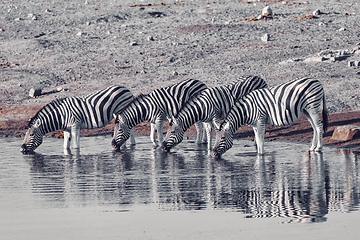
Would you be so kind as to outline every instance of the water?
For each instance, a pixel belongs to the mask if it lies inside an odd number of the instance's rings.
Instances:
[[[61,233],[60,237],[84,237],[96,239],[95,229],[99,230],[99,237],[103,239],[114,239],[120,236],[130,239],[167,239],[168,235],[175,239],[182,239],[188,235],[196,233],[199,239],[211,239],[210,233],[215,234],[214,240],[223,234],[238,236],[247,231],[267,236],[267,232],[293,225],[298,227],[286,227],[289,232],[309,230],[307,223],[315,223],[315,230],[323,229],[320,236],[334,237],[334,235],[354,237],[360,236],[358,228],[349,228],[360,219],[359,205],[360,195],[360,169],[358,156],[348,151],[328,148],[321,154],[307,152],[309,145],[285,142],[266,142],[265,148],[266,154],[262,157],[257,156],[251,142],[247,140],[235,140],[234,147],[224,154],[220,160],[208,156],[205,146],[198,146],[192,142],[185,141],[166,155],[158,149],[153,149],[148,137],[137,137],[137,146],[114,153],[110,145],[111,137],[99,137],[81,138],[81,153],[65,156],[62,152],[62,140],[47,137],[34,155],[22,155],[19,150],[22,139],[10,138],[0,138],[1,147],[0,172],[0,212],[3,217],[0,221],[0,235],[9,237],[3,239],[22,239],[39,230],[40,234],[30,235],[37,239],[47,239],[55,233]],[[261,231],[257,228],[265,223],[271,224],[272,228]],[[69,231],[80,233],[66,235]]]

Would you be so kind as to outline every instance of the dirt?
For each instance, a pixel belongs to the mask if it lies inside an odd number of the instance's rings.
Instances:
[[[324,136],[324,145],[358,147],[358,140],[341,143],[330,140],[335,126],[350,124],[359,125],[360,101],[360,69],[357,65],[360,59],[360,5],[358,0],[331,0],[309,1],[300,0],[224,1],[207,2],[194,0],[185,1],[165,0],[160,2],[103,0],[71,1],[28,1],[15,0],[4,2],[0,12],[0,135],[22,137],[26,129],[27,121],[35,112],[55,98],[85,95],[113,84],[124,85],[136,95],[149,92],[153,89],[173,84],[187,78],[199,79],[210,87],[228,83],[243,75],[258,75],[265,79],[270,87],[300,77],[312,77],[320,80],[324,86],[330,118],[330,129]],[[295,125],[283,128],[267,127],[266,140],[286,140],[310,142],[312,134],[310,124],[303,117]],[[96,134],[111,134],[113,123],[103,129],[82,132],[86,136]],[[145,122],[136,127],[136,134],[148,135],[150,124]],[[29,98],[30,88],[42,88],[42,96],[35,98]],[[252,129],[243,127],[237,137],[253,137]],[[267,5],[273,10],[271,15],[258,16]],[[193,127],[187,134],[194,135]],[[261,40],[266,33],[267,40]]]

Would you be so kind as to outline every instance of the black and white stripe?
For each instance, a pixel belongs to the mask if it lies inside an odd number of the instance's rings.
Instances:
[[[220,125],[220,120],[224,119],[226,114],[234,103],[236,99],[256,89],[268,87],[267,86],[266,82],[258,76],[251,76],[247,77],[241,78],[239,80],[223,86],[209,88],[187,102],[177,116],[176,114],[172,125],[168,131],[163,144],[163,150],[168,151],[182,141],[185,131],[192,125],[197,122],[206,122],[205,126],[207,134],[208,144],[208,149],[211,149],[211,142],[212,128],[213,124],[217,129]]]
[[[35,150],[42,142],[42,138],[44,134],[60,129],[64,131],[64,148],[69,150],[70,144],[70,140],[74,139],[75,148],[79,148],[79,133],[80,129],[90,129],[99,128],[105,126],[113,119],[113,115],[118,113],[124,106],[134,98],[131,92],[126,88],[122,86],[111,86],[85,97],[71,97],[55,100],[51,102],[38,111],[34,117],[30,119],[27,132],[23,143],[20,150],[25,153]]]
[[[318,80],[307,78],[301,78],[277,86],[269,89],[261,89],[251,92],[236,102],[227,115],[224,122],[221,124],[220,131],[217,137],[213,152],[216,155],[220,155],[232,147],[233,141],[233,135],[238,128],[245,124],[252,126],[254,129],[257,146],[257,150],[259,154],[263,154],[263,149],[265,129],[265,124],[270,124],[276,126],[284,126],[291,125],[299,119],[302,113],[307,117],[314,130],[314,134],[310,150],[321,151],[322,147],[322,127],[325,132],[328,124],[327,114],[324,91],[322,84]],[[323,124],[320,119],[319,113],[322,113]]]
[[[129,138],[130,130],[136,125],[147,120],[152,124],[151,140],[157,147],[156,136],[156,130],[158,135],[158,139],[161,145],[163,138],[163,127],[164,121],[178,114],[179,110],[189,99],[207,88],[205,84],[198,80],[189,79],[168,87],[157,89],[146,95],[141,95],[136,98],[117,115],[116,120],[116,126],[115,126],[112,144],[115,149],[119,149],[124,142]]]

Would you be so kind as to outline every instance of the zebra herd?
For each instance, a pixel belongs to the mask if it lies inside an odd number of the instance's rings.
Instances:
[[[115,124],[112,145],[115,150],[119,150],[130,137],[131,144],[135,144],[134,133],[134,127],[145,120],[151,123],[151,140],[156,148],[160,144],[163,151],[167,152],[182,141],[184,133],[189,127],[195,124],[197,131],[197,143],[208,141],[207,148],[211,150],[212,129],[215,129],[216,140],[212,150],[213,155],[218,156],[222,154],[232,147],[234,133],[242,125],[246,124],[253,127],[258,154],[263,154],[265,124],[270,124],[276,126],[285,126],[293,124],[304,113],[315,130],[310,151],[322,151],[322,127],[325,132],[328,123],[324,91],[322,85],[318,80],[307,78],[301,78],[269,88],[264,80],[257,76],[248,76],[226,85],[209,88],[199,80],[189,79],[167,87],[156,89],[148,94],[141,94],[136,97],[124,86],[111,86],[85,97],[71,97],[55,100],[46,105],[41,109],[30,119],[21,150],[25,154],[33,152],[42,142],[44,134],[60,129],[64,131],[64,150],[67,155],[70,149],[70,142],[73,142],[73,148],[80,149],[80,129],[91,129],[103,127],[115,117]],[[166,120],[170,120],[170,127],[163,140],[163,125]],[[206,132],[206,140],[203,139],[203,125]],[[323,124],[319,116],[322,112]],[[158,137],[156,141],[156,132]]]

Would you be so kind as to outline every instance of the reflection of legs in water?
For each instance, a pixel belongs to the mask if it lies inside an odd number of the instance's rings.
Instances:
[[[301,203],[301,208],[302,212],[300,222],[323,222],[327,220],[325,216],[328,212],[328,201],[327,195],[330,190],[326,188],[330,185],[325,181],[330,178],[325,176],[326,172],[328,175],[323,159],[322,153],[318,152],[305,152],[303,156],[302,167],[301,166],[302,175],[301,194],[302,198]]]
[[[352,152],[349,150],[341,150],[345,157],[345,160],[344,164],[346,177],[345,188],[342,190],[344,191],[343,196],[343,203],[345,211],[350,211],[353,207],[354,209],[354,205],[358,205],[360,201],[359,196],[360,196],[359,191],[359,186],[360,182],[358,177],[360,173],[359,172],[360,168],[359,167],[357,156]]]

